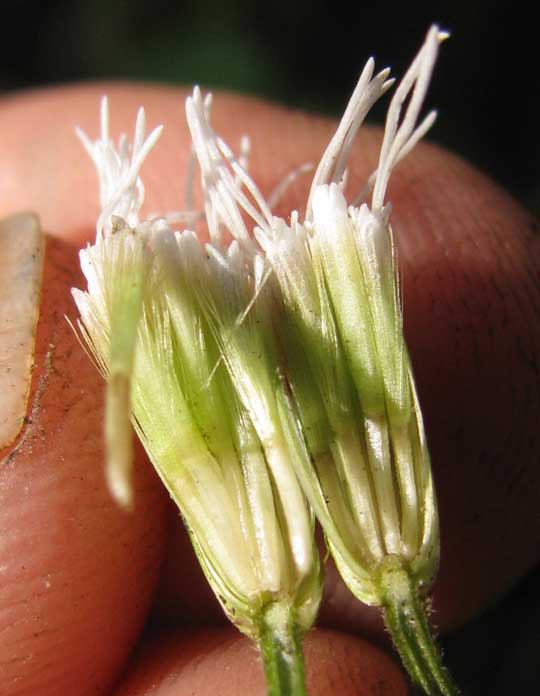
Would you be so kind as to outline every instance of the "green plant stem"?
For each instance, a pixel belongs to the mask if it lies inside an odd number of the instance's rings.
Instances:
[[[441,654],[428,624],[426,606],[410,573],[395,559],[396,563],[389,563],[382,571],[380,577],[380,586],[383,599],[383,611],[385,622],[392,636],[395,645],[410,676],[430,696],[458,696],[459,692],[442,662]]]
[[[295,609],[289,605],[279,603],[271,604],[264,614],[260,626],[260,643],[267,685],[267,696],[307,696],[305,684],[304,662],[301,641],[301,636],[296,622]]]

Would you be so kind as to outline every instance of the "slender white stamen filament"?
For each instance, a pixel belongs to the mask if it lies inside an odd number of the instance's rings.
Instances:
[[[144,109],[140,109],[137,116],[134,134],[134,143],[130,153],[129,143],[125,135],[121,136],[117,149],[109,138],[109,113],[107,97],[103,97],[101,104],[101,136],[93,143],[80,128],[76,128],[76,132],[95,165],[98,174],[100,189],[101,214],[97,223],[97,241],[102,233],[110,234],[113,216],[120,216],[132,227],[139,223],[138,214],[144,200],[144,188],[138,173],[146,158],[161,135],[162,127],[158,126],[146,137],[146,121]]]
[[[437,110],[432,110],[416,128],[407,141],[406,145],[402,147],[394,162],[394,166],[396,165],[411,152],[416,145],[432,127],[436,120],[437,116]],[[367,197],[372,191],[379,172],[377,168],[369,177],[365,185],[360,191],[352,202],[352,206],[356,207],[363,203]]]
[[[286,191],[302,174],[312,171],[313,167],[312,163],[304,163],[289,172],[270,193],[266,201],[269,209],[272,210],[278,205]]]
[[[382,209],[390,172],[398,159],[400,151],[405,147],[414,130],[432,74],[433,68],[437,58],[439,43],[447,37],[447,33],[439,31],[438,27],[434,25],[430,28],[424,45],[399,85],[390,104],[385,125],[385,131],[381,148],[378,170],[372,198],[372,211],[376,214]],[[402,107],[412,89],[412,95],[402,122],[398,127]]]
[[[100,110],[101,139],[103,143],[109,143],[109,110],[108,97],[104,96],[101,101]]]
[[[374,61],[371,57],[366,64],[336,132],[322,157],[315,174],[308,199],[306,214],[306,219],[311,221],[312,213],[312,201],[315,189],[320,185],[331,182],[338,183],[344,174],[346,162],[355,136],[371,107],[391,86],[395,80],[387,80],[389,69],[382,70],[372,79],[374,68]]]

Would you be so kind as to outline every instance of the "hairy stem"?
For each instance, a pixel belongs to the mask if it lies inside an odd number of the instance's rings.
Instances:
[[[307,696],[305,684],[304,662],[301,641],[301,636],[296,622],[295,609],[289,605],[277,603],[270,606],[265,612],[262,619],[260,629],[260,645],[267,684],[267,696]]]
[[[411,575],[400,563],[398,559],[388,558],[389,563],[385,565],[380,576],[380,585],[383,602],[383,611],[384,619],[403,662],[411,677],[430,696],[458,696],[459,692],[442,662],[442,656],[428,624],[426,606]]]

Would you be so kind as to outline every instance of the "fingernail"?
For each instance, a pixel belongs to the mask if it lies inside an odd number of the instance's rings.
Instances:
[[[36,328],[39,312],[44,250],[44,239],[38,219],[34,214],[23,212],[0,221],[0,449],[13,442],[21,430],[26,414],[35,349]]]

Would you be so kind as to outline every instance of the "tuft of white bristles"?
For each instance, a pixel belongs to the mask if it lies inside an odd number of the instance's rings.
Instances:
[[[208,96],[203,100],[200,89],[196,86],[192,95],[186,101],[186,115],[196,153],[198,157],[205,200],[206,218],[211,239],[218,247],[221,243],[225,229],[248,248],[252,245],[251,236],[241,215],[240,208],[246,211],[256,223],[262,226],[270,224],[272,217],[270,208],[252,179],[242,165],[242,159],[245,160],[245,147],[240,159],[236,157],[228,146],[211,128],[209,119],[210,101]],[[253,204],[244,192],[243,187],[253,197]]]
[[[121,217],[130,227],[136,227],[139,223],[139,212],[144,200],[144,187],[139,173],[143,163],[162,133],[163,127],[158,126],[146,137],[146,117],[144,108],[140,108],[137,115],[132,145],[130,145],[127,135],[121,134],[117,147],[109,137],[109,113],[108,98],[104,96],[101,102],[101,136],[92,142],[83,130],[77,127],[76,132],[82,143],[95,165],[99,180],[101,213],[97,221],[97,241],[101,235],[111,233],[113,226],[113,216]]]
[[[359,129],[373,105],[394,83],[394,79],[387,79],[391,69],[386,68],[373,77],[375,62],[371,57],[367,62],[362,72],[356,87],[344,113],[337,130],[322,157],[313,180],[306,210],[306,219],[310,220],[312,215],[312,199],[317,186],[328,183],[340,183],[345,173],[346,165],[354,139]]]
[[[449,36],[448,32],[440,31],[437,25],[433,25],[429,30],[424,44],[400,83],[391,101],[387,115],[377,171],[375,178],[371,207],[373,212],[377,213],[382,210],[390,173],[399,160],[403,158],[425,134],[435,120],[437,112],[431,111],[417,127],[417,123],[438,54],[439,44]],[[410,94],[410,100],[400,123],[402,107]]]

